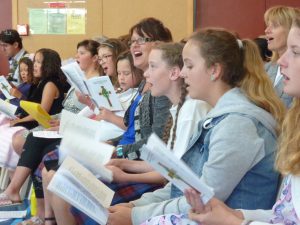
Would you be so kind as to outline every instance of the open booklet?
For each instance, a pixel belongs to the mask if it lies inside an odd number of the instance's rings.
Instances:
[[[93,175],[92,173],[71,157],[67,157],[54,176],[47,188],[50,191],[54,193],[68,202],[92,218],[100,224],[106,225],[108,217],[108,212],[107,208],[110,206],[114,193],[111,189],[110,189]]]
[[[110,160],[113,153],[115,147],[107,144],[106,143],[102,143],[85,136],[78,132],[74,132],[68,129],[63,138],[59,147],[59,165],[63,162],[67,156],[70,156],[77,160],[99,178],[110,183],[112,179],[112,172],[103,166],[105,164]],[[107,174],[103,178],[100,172]]]
[[[59,130],[57,131],[46,130],[38,131],[33,131],[33,136],[43,138],[62,138],[63,136],[64,130],[65,130],[67,126],[71,129],[81,131],[79,130],[84,130],[83,134],[92,138],[96,138],[98,136],[98,132],[101,132],[99,122],[88,118],[83,115],[77,114],[75,114],[71,112],[66,110],[62,110],[60,120]]]
[[[15,96],[10,95],[10,89],[12,88],[11,86],[3,75],[1,75],[0,78],[0,90],[4,95],[6,98],[6,99],[10,100],[16,97],[13,97]]]
[[[104,180],[110,182],[112,179],[112,174],[110,170],[106,169],[103,165],[107,163],[111,158],[112,155],[115,148],[114,146],[98,141],[98,132],[101,132],[100,127],[100,122],[93,120],[80,116],[65,110],[63,110],[61,120],[59,131],[60,136],[62,134],[63,138],[59,147],[59,163],[60,165],[67,156],[71,156],[82,164],[87,168],[94,174]],[[103,178],[100,176],[99,171],[105,172],[106,176]],[[107,176],[110,179],[106,180]]]
[[[16,119],[17,117],[15,115],[16,109],[17,111],[17,106],[13,105],[8,102],[4,101],[5,100],[0,99],[0,112],[4,114],[8,117],[12,119]]]
[[[87,80],[84,75],[83,71],[80,68],[77,62],[73,62],[63,66],[61,68],[64,73],[71,84],[73,86],[84,95],[89,95],[92,100],[95,104],[97,108],[103,107],[112,111],[118,111],[123,110],[122,106],[111,82],[108,76],[95,77]]]
[[[183,161],[175,157],[173,153],[169,150],[167,148],[164,142],[160,139],[153,133],[149,138],[147,142],[141,149],[141,158],[149,163],[151,166],[183,192],[188,188],[191,187],[195,189],[201,193],[201,198],[205,205],[214,195],[213,190],[200,179]]]
[[[30,115],[40,124],[45,128],[49,128],[50,127],[50,123],[51,117],[41,106],[40,104],[33,102],[21,100],[20,102],[20,106]]]

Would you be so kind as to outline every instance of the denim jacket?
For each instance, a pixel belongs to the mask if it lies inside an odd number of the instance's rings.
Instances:
[[[222,112],[217,116],[213,116],[200,123],[198,132],[189,143],[188,150],[182,159],[197,174],[210,186],[216,191],[216,195],[224,200],[226,204],[233,208],[257,209],[255,208],[269,209],[275,201],[278,181],[278,173],[273,170],[276,146],[276,137],[274,130],[264,124],[267,117],[260,116],[259,113],[267,115],[266,112],[258,108],[251,109],[250,104],[245,104],[245,106],[237,107],[232,106],[230,110],[221,109]],[[210,171],[205,168],[206,164],[210,159],[209,157],[212,151],[220,147],[223,154],[222,162],[213,164],[214,167],[218,166],[217,170],[224,170],[228,172],[220,178],[218,173],[214,173],[202,175],[203,170]],[[238,98],[242,94],[236,89],[227,94],[233,99],[239,102]],[[171,198],[178,197],[183,193],[173,185],[171,191]],[[232,162],[232,157],[243,150],[248,152],[253,151],[253,154],[245,155],[241,154],[236,158],[237,162]],[[240,123],[238,125],[238,120],[242,121],[245,120],[252,128],[254,136],[251,136],[251,131]],[[233,181],[235,185],[228,185],[232,188],[227,190],[226,182],[233,176],[238,178]],[[223,132],[231,133],[234,132],[242,136],[231,137]],[[217,141],[222,141],[222,146],[214,146]],[[225,164],[235,163],[235,169]],[[243,146],[243,141],[248,142],[247,146]],[[245,99],[238,104],[243,105]],[[218,183],[214,183],[213,180],[218,180]],[[218,154],[213,156],[215,158],[219,156]],[[250,133],[248,137],[246,132]],[[257,137],[254,139],[256,133]]]
[[[228,206],[232,208],[255,209],[259,208],[264,209],[269,209],[273,204],[276,198],[278,175],[273,169],[274,161],[274,150],[276,147],[276,143],[271,135],[257,119],[253,118],[246,114],[234,113],[230,114],[236,114],[240,116],[250,118],[257,128],[257,133],[266,140],[266,146],[270,146],[265,149],[265,156],[255,165],[248,171],[246,173],[238,184],[234,189],[225,202]],[[229,113],[204,121],[200,124],[201,128],[199,132],[190,143],[190,147],[187,153],[183,156],[182,160],[197,174],[201,177],[202,175],[202,170],[209,157],[209,148],[210,138],[213,128],[220,122],[229,115]],[[171,190],[171,198],[175,198],[183,195],[179,189],[172,185]]]
[[[182,158],[191,169],[199,176],[201,180],[214,189],[215,196],[233,208],[254,209],[258,208],[265,209],[270,209],[275,202],[278,180],[279,175],[273,169],[276,147],[277,136],[276,133],[276,122],[272,115],[255,105],[247,99],[239,88],[233,88],[224,94],[219,100],[213,109],[210,111],[205,119],[199,122],[198,129],[190,140],[187,151]],[[165,188],[156,191],[152,193],[146,193],[140,199],[133,201],[134,207],[131,214],[133,224],[138,224],[152,217],[165,214],[173,213],[177,214],[184,213],[188,213],[190,207],[185,198],[180,191],[168,184]]]

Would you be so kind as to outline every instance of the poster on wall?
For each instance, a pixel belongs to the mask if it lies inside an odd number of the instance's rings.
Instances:
[[[85,20],[86,10],[84,9],[68,9],[67,12],[67,34],[85,34]]]
[[[47,15],[47,9],[30,9],[29,11],[29,15],[30,33],[33,34],[47,34],[47,20],[48,22]]]
[[[64,9],[48,9],[48,34],[65,34],[66,32],[66,10]]]
[[[39,34],[52,34],[56,35],[73,34],[85,34],[86,20],[86,8],[32,8],[28,10],[29,16],[29,21],[30,33],[34,35]]]

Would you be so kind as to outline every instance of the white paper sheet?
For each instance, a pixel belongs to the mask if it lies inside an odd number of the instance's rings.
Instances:
[[[192,187],[201,193],[202,200],[205,204],[213,197],[214,193],[212,189],[207,185],[203,182],[200,179],[183,161],[174,156],[172,152],[168,150],[165,144],[153,133],[148,139],[147,144],[141,148],[141,158],[146,161],[156,170],[183,192],[188,188]]]

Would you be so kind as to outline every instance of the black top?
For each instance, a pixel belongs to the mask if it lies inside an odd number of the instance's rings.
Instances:
[[[54,100],[49,112],[50,115],[56,114],[62,111],[62,104],[64,97],[65,88],[65,84],[63,84],[57,76],[53,76],[44,79],[39,82],[38,85],[32,85],[29,91],[29,95],[27,99],[29,101],[37,103],[41,103],[42,99],[42,97],[45,85],[49,82],[53,82],[55,84],[59,91],[59,97],[55,99]],[[37,126],[38,126],[38,122],[34,121],[29,121],[27,122],[21,122],[14,125],[15,126],[22,126],[28,129],[31,129]],[[21,119],[27,116],[29,116],[28,115],[23,109],[20,116]]]

